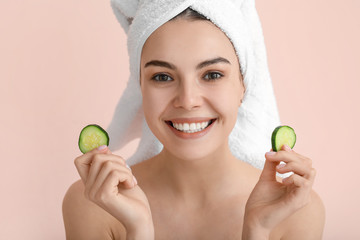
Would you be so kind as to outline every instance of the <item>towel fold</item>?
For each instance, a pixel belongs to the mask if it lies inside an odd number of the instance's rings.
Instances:
[[[229,137],[229,143],[231,151],[237,158],[250,164],[257,168],[263,168],[265,159],[264,154],[271,149],[271,134],[273,129],[280,124],[276,101],[268,68],[266,52],[261,25],[255,6],[254,0],[134,0],[111,0],[111,5],[116,16],[128,37],[128,50],[130,65],[130,77],[127,86],[116,107],[112,121],[107,130],[110,136],[110,149],[115,150],[122,148],[125,144],[137,137],[141,137],[140,143],[134,155],[127,160],[128,164],[132,165],[152,157],[160,152],[163,146],[152,133],[146,123],[142,109],[142,98],[140,88],[140,60],[142,48],[147,38],[159,27],[189,7],[205,16],[217,26],[228,36],[234,47],[239,60],[246,90],[242,104],[239,108],[237,121],[234,128]]]

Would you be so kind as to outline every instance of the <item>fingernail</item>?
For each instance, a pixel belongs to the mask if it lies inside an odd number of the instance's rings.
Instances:
[[[127,164],[126,163],[126,167],[130,170],[131,170],[130,166]]]
[[[277,152],[269,151],[271,152],[266,152],[266,155],[270,155],[269,156],[277,154],[275,153]]]
[[[283,168],[286,164],[284,163],[280,163],[282,164],[277,165],[277,169],[279,169]]]
[[[135,185],[137,185],[137,180],[134,175],[133,178]]]
[[[106,148],[108,147],[106,145],[102,145],[100,146],[96,149],[100,151],[105,149]]]
[[[290,151],[292,150],[289,146],[285,144],[284,146],[285,150]]]

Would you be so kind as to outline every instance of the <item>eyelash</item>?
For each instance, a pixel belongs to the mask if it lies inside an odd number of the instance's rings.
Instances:
[[[175,80],[167,74],[161,73],[154,75],[151,79],[156,82],[162,83],[167,82]],[[215,81],[222,78],[224,75],[218,72],[207,72],[203,77],[204,80],[207,81],[212,82],[210,81]],[[160,80],[160,78],[164,78],[165,77],[169,79],[167,80]],[[218,77],[214,77],[215,74]],[[210,77],[211,76],[213,77]]]
[[[224,75],[222,73],[216,72],[208,72],[204,75],[203,79],[207,81],[215,81],[221,79]],[[209,76],[211,76],[212,74],[212,76],[216,74],[218,77],[213,78],[209,78]]]
[[[172,78],[168,75],[163,73],[159,73],[159,74],[154,75],[151,79],[155,81],[156,82],[167,82],[170,80],[166,80],[164,81],[165,80],[160,80],[159,77],[166,77],[171,79],[172,82],[173,78]]]

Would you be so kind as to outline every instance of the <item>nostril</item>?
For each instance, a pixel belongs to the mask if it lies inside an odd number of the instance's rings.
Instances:
[[[202,97],[200,92],[197,86],[194,86],[193,83],[182,83],[180,87],[177,90],[176,99],[175,97],[174,106],[176,107],[183,108],[187,110],[191,110],[195,108],[200,107],[202,104]]]
[[[177,99],[175,102],[174,106],[176,107],[180,107],[187,110],[192,110],[201,106],[202,102],[201,102],[200,98],[187,97],[185,98]]]

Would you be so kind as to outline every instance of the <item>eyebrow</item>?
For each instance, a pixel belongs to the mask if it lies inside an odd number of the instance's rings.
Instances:
[[[230,61],[225,58],[221,57],[218,57],[216,58],[204,61],[200,63],[196,66],[197,71],[198,70],[205,67],[213,64],[222,63],[229,64],[231,65]],[[172,64],[165,61],[157,60],[154,60],[147,62],[144,67],[154,66],[158,66],[168,68],[174,70],[176,70],[176,66]]]
[[[147,62],[144,67],[147,68],[145,67],[152,66],[157,66],[164,67],[174,70],[177,68],[172,64],[164,61],[157,60],[153,60],[148,62]]]
[[[221,57],[218,57],[216,58],[204,61],[198,64],[196,68],[197,69],[199,70],[200,69],[213,64],[222,63],[229,64],[231,65],[230,61],[225,58]]]

